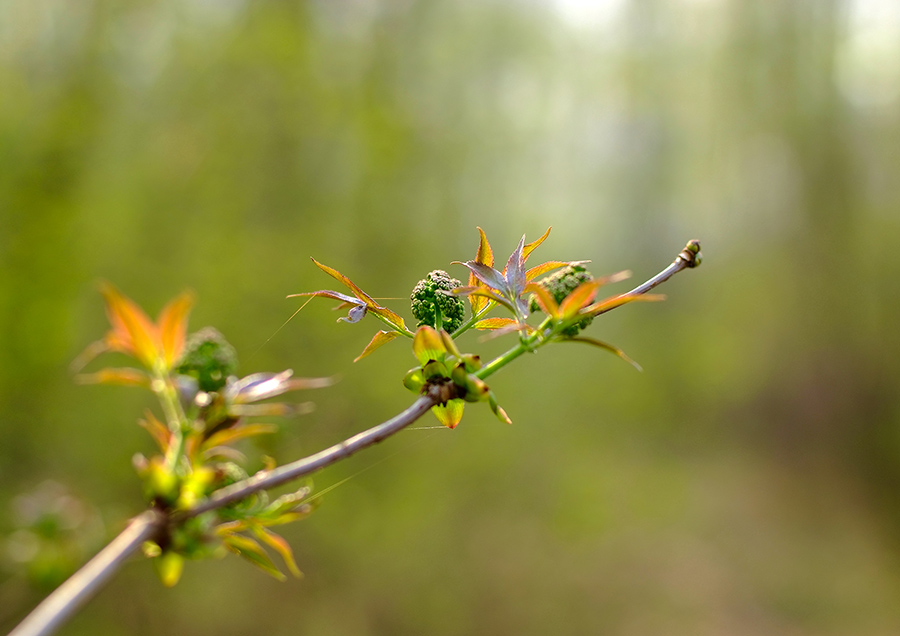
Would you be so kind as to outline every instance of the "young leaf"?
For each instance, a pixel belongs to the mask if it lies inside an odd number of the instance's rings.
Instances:
[[[524,245],[522,252],[523,261],[527,259],[530,254],[539,246],[544,242],[549,235],[552,228],[552,226],[550,226],[543,235],[536,240],[531,243]]]
[[[426,325],[422,325],[416,332],[413,342],[413,352],[420,363],[424,365],[431,360],[443,360],[447,353],[443,342],[437,331],[433,327]]]
[[[179,554],[172,552],[165,552],[153,559],[156,571],[163,585],[167,587],[172,587],[177,584],[182,574],[184,563],[184,558]]]
[[[167,427],[156,418],[150,410],[145,410],[145,419],[139,420],[138,424],[147,430],[158,446],[163,453],[167,452],[171,434]]]
[[[139,369],[129,368],[105,368],[97,372],[89,374],[80,374],[75,378],[78,383],[85,384],[114,384],[128,386],[150,387],[150,379],[148,375]]]
[[[359,356],[356,357],[353,362],[357,362],[370,354],[380,347],[396,338],[400,334],[396,331],[378,331]]]
[[[223,536],[222,540],[226,548],[245,559],[252,564],[256,566],[280,581],[284,581],[287,577],[275,566],[271,558],[259,544],[254,539],[237,534],[230,534]]]
[[[665,300],[665,295],[655,294],[644,294],[638,296],[623,294],[616,296],[610,297],[584,308],[580,313],[585,316],[595,316],[613,309],[630,302],[656,302]]]
[[[479,226],[478,229],[480,236],[479,245],[476,252],[475,262],[489,267],[493,267],[493,255],[491,247],[485,233]],[[487,306],[489,302],[483,297],[470,295],[469,298],[473,314],[477,314]],[[474,287],[479,286],[480,282],[473,272],[470,271],[468,285]]]
[[[507,287],[512,298],[517,298],[524,290],[527,281],[524,270],[524,261],[523,252],[525,236],[523,235],[516,248],[509,257],[505,270],[505,276],[507,283]]]
[[[317,261],[313,258],[311,258],[315,265],[342,283],[354,292],[358,299],[363,300],[367,306],[377,306],[373,299],[348,278],[336,270]]]
[[[238,425],[218,431],[210,436],[202,445],[203,450],[218,446],[224,446],[246,438],[264,434],[270,434],[277,431],[278,427],[272,424],[254,423],[255,424]]]
[[[489,318],[478,321],[474,324],[474,328],[481,330],[493,330],[502,328],[511,325],[515,325],[517,324],[515,320],[510,318],[504,318],[497,317],[493,318]]]
[[[252,530],[257,537],[276,551],[281,556],[289,570],[296,578],[301,578],[302,574],[297,565],[291,548],[288,542],[281,536],[258,525],[253,525]]]
[[[452,429],[456,427],[461,419],[464,410],[465,402],[461,399],[456,398],[448,401],[446,405],[436,405],[431,409],[441,424]]]
[[[619,357],[631,365],[639,371],[643,370],[639,364],[628,356],[619,348],[611,344],[592,338],[581,336],[577,336],[563,339],[561,341],[582,342],[601,348],[610,352]]]
[[[187,328],[187,319],[194,301],[193,293],[184,292],[166,305],[161,312],[157,320],[160,341],[166,366],[166,368],[171,368],[179,360],[184,347]]]
[[[101,292],[106,302],[107,313],[112,329],[106,336],[106,342],[110,349],[132,355],[148,368],[152,368],[158,353],[158,332],[156,327],[138,305],[123,295],[112,285],[108,283],[104,283],[101,288]]]
[[[575,316],[584,305],[591,302],[595,296],[599,287],[602,285],[603,281],[599,279],[594,279],[581,284],[569,293],[559,305],[559,312],[561,320],[567,320]]]
[[[546,314],[555,320],[559,320],[559,308],[553,295],[541,285],[536,283],[530,283],[526,286],[525,290],[534,294],[538,304]]]

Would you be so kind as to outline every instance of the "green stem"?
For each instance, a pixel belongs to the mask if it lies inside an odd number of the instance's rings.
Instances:
[[[492,302],[488,304],[478,312],[473,314],[468,321],[467,321],[462,325],[452,334],[452,338],[455,339],[465,332],[470,329],[489,312],[493,306]]]
[[[374,312],[368,312],[370,313],[390,327],[394,331],[411,339],[414,337],[414,333],[407,328],[401,328],[390,321],[386,318]]]
[[[188,425],[188,421],[178,397],[177,391],[165,369],[158,368],[153,371],[154,378],[151,382],[151,387],[159,400],[170,432],[173,438],[168,447],[165,456],[165,467],[171,471],[175,470],[184,452],[185,434]]]
[[[485,365],[475,373],[476,377],[483,380],[501,369],[524,353],[533,351],[550,341],[563,329],[572,324],[575,320],[554,324],[549,316],[531,335],[522,339],[517,345]],[[701,259],[699,242],[692,239],[671,264],[659,273],[637,287],[621,295],[625,297],[639,296],[649,291],[684,269],[697,267],[700,263]],[[549,332],[545,333],[548,328],[552,328]],[[616,308],[612,307],[606,311]]]

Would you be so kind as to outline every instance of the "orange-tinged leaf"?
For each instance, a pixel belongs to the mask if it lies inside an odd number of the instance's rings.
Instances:
[[[359,356],[354,359],[354,363],[369,355],[375,350],[399,336],[399,332],[393,331],[379,331],[374,336]]]
[[[157,321],[159,332],[159,337],[167,370],[179,360],[184,347],[187,328],[187,319],[194,301],[193,293],[189,292],[184,292],[167,304],[160,313]]]
[[[167,451],[170,439],[170,432],[167,427],[163,424],[148,410],[145,413],[145,419],[138,421],[139,425],[146,429],[163,453]]]
[[[139,369],[129,368],[106,368],[97,372],[89,374],[81,374],[76,377],[76,381],[82,384],[112,384],[130,386],[150,387],[150,379],[148,375]]]
[[[530,292],[534,294],[539,305],[546,314],[555,320],[559,319],[559,308],[553,295],[541,285],[536,283],[530,283],[525,286],[525,291]]]
[[[434,414],[442,425],[452,429],[456,427],[461,419],[464,410],[465,402],[461,399],[456,398],[448,401],[446,405],[436,405],[431,409]]]
[[[474,324],[474,328],[481,330],[493,330],[516,324],[516,320],[509,318],[504,318],[496,317],[494,318],[489,318],[478,321]]]
[[[278,431],[277,426],[271,424],[257,423],[252,424],[238,425],[223,429],[211,435],[203,444],[203,449],[231,444],[239,440],[263,434],[270,434]]]
[[[376,304],[374,304],[367,307],[370,312],[383,318],[394,327],[401,331],[406,329],[404,320],[399,315],[387,308]]]
[[[526,271],[526,280],[530,282],[540,276],[556,269],[570,265],[573,262],[557,261],[548,261]],[[577,261],[577,263],[586,263],[589,261]]]
[[[478,229],[480,236],[479,245],[476,251],[476,255],[474,260],[478,263],[491,267],[493,266],[493,255],[491,247],[485,233],[479,226]],[[469,299],[472,309],[474,315],[486,308],[490,301],[482,297],[469,295]],[[474,287],[483,286],[483,284],[470,270],[468,285]]]
[[[422,325],[417,331],[414,337],[413,344],[413,352],[420,364],[424,365],[431,360],[443,360],[447,353],[443,342],[437,331],[433,327],[426,325]]]
[[[632,295],[623,294],[616,296],[610,297],[586,307],[581,313],[586,316],[595,316],[613,309],[630,302],[656,302],[665,300],[666,296],[658,294],[645,294],[636,296]]]
[[[70,370],[76,373],[85,367],[91,361],[100,354],[111,350],[107,341],[105,339],[94,342],[90,345],[71,362],[70,366]]]
[[[577,336],[565,339],[562,341],[583,342],[601,348],[610,352],[619,357],[630,364],[639,371],[643,370],[639,364],[628,356],[619,348],[611,344],[592,338],[581,336]]]
[[[479,263],[489,266],[493,266],[493,256],[492,249],[485,233],[481,227],[477,227],[480,235],[479,245],[476,252],[476,256],[474,260]]]
[[[105,282],[100,289],[107,305],[106,309],[108,317],[113,329],[107,336],[106,341],[110,348],[134,356],[148,368],[152,368],[159,354],[159,340],[157,328],[139,306],[123,295],[112,285]]]
[[[559,313],[561,319],[566,320],[576,315],[583,306],[591,302],[594,298],[603,281],[595,279],[582,283],[568,294],[559,305]]]
[[[297,578],[301,578],[302,574],[297,565],[291,548],[288,542],[281,536],[258,525],[253,525],[253,533],[261,540],[275,550],[281,556],[291,573]]]
[[[319,262],[313,258],[311,259],[316,266],[336,279],[352,290],[359,299],[365,301],[370,308],[378,306],[370,296],[348,278],[336,270]]]
[[[551,225],[546,231],[540,238],[529,244],[525,245],[522,251],[523,260],[527,260],[528,256],[539,246],[544,242],[549,235],[552,228]]]

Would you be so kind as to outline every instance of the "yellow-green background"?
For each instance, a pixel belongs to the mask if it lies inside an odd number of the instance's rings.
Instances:
[[[597,350],[561,344],[520,360],[490,382],[515,424],[504,426],[483,406],[469,407],[458,430],[410,430],[316,477],[318,488],[366,470],[329,494],[314,516],[285,530],[306,578],[280,584],[235,558],[190,564],[176,589],[162,589],[148,563],[135,558],[61,634],[366,634],[869,635],[900,633],[900,339],[897,334],[900,249],[900,15],[890,0],[622,0],[596,3],[483,0],[318,0],[310,3],[255,0],[3,0],[0,4],[0,531],[15,531],[14,498],[51,478],[97,508],[111,537],[143,503],[129,458],[154,447],[135,421],[153,400],[133,388],[75,385],[67,364],[107,329],[96,281],[110,280],[153,313],[185,287],[198,294],[191,326],[215,325],[239,348],[243,373],[292,367],[298,375],[341,375],[339,385],[304,396],[317,403],[316,413],[290,422],[260,449],[285,463],[390,417],[411,402],[399,379],[414,361],[404,341],[351,364],[380,323],[336,324],[328,302],[313,303],[268,341],[299,304],[285,294],[335,286],[308,258],[334,265],[376,296],[403,298],[424,273],[473,256],[480,224],[503,259],[524,232],[531,239],[555,227],[534,259],[592,259],[595,274],[631,269],[640,280],[664,267],[690,237],[702,240],[705,262],[666,285],[667,303],[626,307],[595,322],[590,334],[616,343],[644,366],[643,374]],[[11,627],[39,598],[4,552],[2,629]],[[489,354],[505,346],[472,336],[462,346]],[[407,316],[405,300],[384,301]]]

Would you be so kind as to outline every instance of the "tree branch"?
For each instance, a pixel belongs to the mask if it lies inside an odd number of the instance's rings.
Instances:
[[[320,452],[268,471],[262,471],[247,479],[216,491],[206,500],[189,510],[176,513],[170,517],[160,510],[151,509],[134,518],[126,529],[90,561],[39,604],[8,636],[46,636],[52,633],[104,585],[128,557],[146,541],[156,539],[170,523],[176,525],[187,519],[243,499],[259,491],[273,488],[310,474],[339,461],[383,440],[410,425],[441,401],[438,386],[429,386],[427,392],[401,413],[386,421]],[[683,269],[695,267],[700,263],[699,241],[691,241],[668,268],[622,296],[638,296],[652,289]],[[521,344],[482,369],[479,377],[486,377],[525,351]]]
[[[189,510],[178,513],[172,518],[175,523],[245,498],[259,491],[270,489],[315,472],[383,440],[411,424],[438,403],[439,399],[429,393],[420,397],[408,408],[393,418],[315,454],[275,468],[269,471],[262,471],[249,478],[216,491],[207,499]]]
[[[76,573],[63,583],[45,599],[11,632],[8,636],[45,636],[51,634],[101,588],[116,572],[126,559],[146,541],[155,538],[167,523],[166,515],[154,508],[144,512],[133,519],[123,532],[119,535]]]

